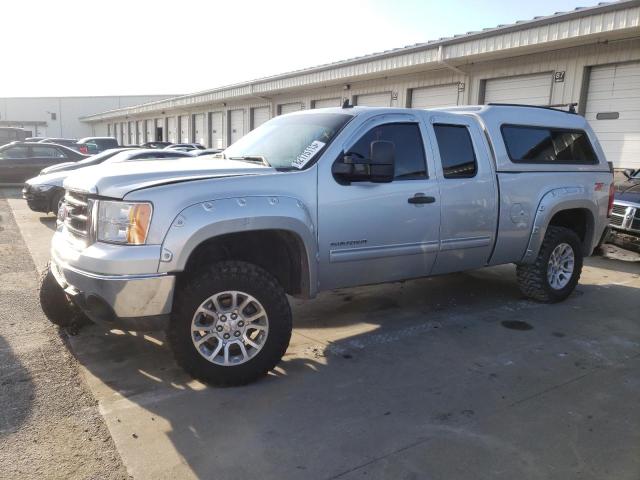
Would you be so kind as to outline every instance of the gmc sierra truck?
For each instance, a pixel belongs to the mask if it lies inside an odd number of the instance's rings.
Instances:
[[[91,167],[76,171],[65,180],[66,197],[59,211],[58,227],[52,241],[50,266],[43,276],[40,298],[43,309],[51,321],[62,326],[79,314],[112,328],[131,330],[164,329],[177,363],[193,376],[215,385],[240,385],[256,379],[275,367],[287,349],[292,331],[292,317],[287,295],[309,299],[324,290],[402,280],[511,263],[516,264],[518,284],[525,295],[540,302],[558,302],[570,295],[579,280],[584,258],[592,253],[606,227],[613,200],[612,173],[595,134],[582,116],[546,108],[489,105],[430,110],[354,107],[313,110],[275,117],[214,157],[172,162],[137,162]]]

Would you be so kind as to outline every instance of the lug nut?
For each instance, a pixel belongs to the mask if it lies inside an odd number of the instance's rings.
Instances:
[[[217,326],[216,329],[216,331],[221,332],[223,329],[223,327],[221,326]]]
[[[232,315],[231,313],[231,319],[234,320],[237,318],[237,314],[233,313]]]
[[[226,332],[223,336],[225,339],[229,339],[230,337],[231,336],[227,333]]]
[[[244,322],[242,320],[238,322],[238,327],[242,327],[244,326]]]
[[[227,319],[225,315],[223,315],[220,317],[220,321],[225,322]]]
[[[241,332],[239,331],[237,331],[233,334],[237,337],[239,337],[241,334]]]

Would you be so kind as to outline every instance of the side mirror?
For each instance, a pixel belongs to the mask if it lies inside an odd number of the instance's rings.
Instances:
[[[629,179],[633,176],[634,172],[634,170],[632,169],[626,169],[623,171],[623,175],[628,179]]]
[[[366,159],[355,153],[348,152],[335,162],[332,168],[332,173],[337,180],[344,183],[363,181],[378,183],[387,183],[393,180],[395,173],[395,143],[387,141],[373,141],[370,146],[370,158]]]

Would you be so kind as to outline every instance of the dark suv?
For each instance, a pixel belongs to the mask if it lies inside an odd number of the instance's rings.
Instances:
[[[80,139],[77,143],[77,148],[81,153],[86,154],[92,155],[103,151],[109,149],[118,148],[119,146],[118,142],[115,138],[111,137],[85,137],[87,138]]]
[[[61,145],[40,143],[14,142],[10,144],[0,147],[0,183],[22,183],[27,179],[37,175],[44,168],[56,164],[64,162],[74,162],[86,158],[86,156],[74,150]]]

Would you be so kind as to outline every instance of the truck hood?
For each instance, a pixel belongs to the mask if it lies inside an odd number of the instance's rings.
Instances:
[[[629,202],[640,203],[640,179],[634,179],[630,179],[623,182],[616,183],[615,199],[621,200]]]
[[[115,198],[122,198],[128,193],[132,191],[170,183],[221,177],[270,174],[277,171],[273,168],[248,162],[219,159],[192,159],[187,158],[168,161],[164,160],[152,161],[147,160],[98,165],[84,168],[71,173],[64,182],[65,189],[85,192]]]

